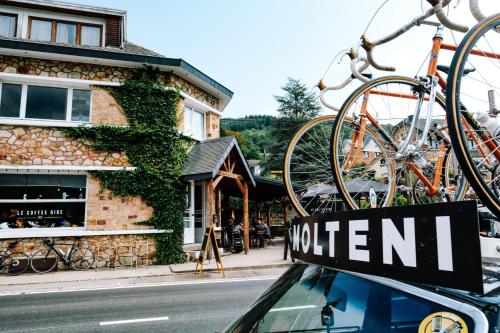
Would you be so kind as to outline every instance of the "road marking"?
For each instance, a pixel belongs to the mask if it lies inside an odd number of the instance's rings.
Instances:
[[[100,326],[115,325],[125,324],[138,323],[146,322],[163,321],[169,320],[169,317],[154,317],[152,318],[148,318],[136,319],[126,320],[112,321],[100,322],[99,324]]]
[[[86,288],[77,288],[61,289],[37,291],[15,292],[0,293],[0,297],[11,296],[28,295],[39,294],[62,293],[72,292],[89,291],[108,290],[121,289],[144,288],[150,287],[171,286],[187,285],[208,284],[226,283],[245,282],[275,280],[280,276],[262,276],[264,277],[244,278],[220,279],[194,281],[190,280],[185,281],[169,282],[151,283],[128,285],[102,287]]]
[[[316,306],[314,305],[304,305],[304,306],[286,307],[270,309],[269,312],[274,312],[285,311],[296,310],[305,309],[316,308]]]

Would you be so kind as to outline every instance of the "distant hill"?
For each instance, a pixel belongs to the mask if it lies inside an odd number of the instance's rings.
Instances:
[[[258,130],[270,128],[274,122],[277,118],[275,116],[267,115],[252,115],[250,116],[246,116],[242,118],[222,118],[220,122],[222,128],[227,129],[234,131],[242,131],[250,129],[254,129]]]

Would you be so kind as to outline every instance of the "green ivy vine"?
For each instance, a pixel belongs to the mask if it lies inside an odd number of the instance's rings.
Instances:
[[[169,230],[173,232],[156,235],[156,259],[158,263],[165,264],[178,263],[186,260],[183,250],[183,217],[186,204],[186,189],[180,179],[182,168],[187,158],[188,139],[177,130],[177,106],[180,96],[177,91],[167,89],[161,84],[159,71],[151,68],[145,68],[140,70],[120,86],[108,88],[110,93],[121,106],[128,120],[129,126],[123,127],[104,125],[83,126],[63,129],[67,136],[78,139],[96,151],[113,153],[117,152],[126,154],[130,163],[137,168],[133,171],[92,171],[91,175],[99,179],[102,188],[108,188],[117,196],[140,195],[154,211],[151,219],[138,223],[151,225],[159,229]]]

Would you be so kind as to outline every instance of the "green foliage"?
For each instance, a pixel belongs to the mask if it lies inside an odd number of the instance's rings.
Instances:
[[[242,118],[223,118],[220,123],[221,127],[226,129],[230,129],[236,131],[244,131],[250,129],[256,129],[258,130],[270,128],[273,124],[276,119],[276,116],[266,115],[249,115],[251,116],[246,116]]]
[[[408,204],[408,199],[402,194],[398,192],[396,194],[396,205],[399,206],[403,206]]]
[[[273,96],[278,103],[278,111],[281,115],[274,123],[270,133],[272,140],[272,144],[269,148],[269,154],[264,164],[265,172],[269,173],[272,170],[281,170],[283,165],[286,148],[294,134],[304,123],[318,116],[321,109],[318,99],[315,93],[310,93],[305,85],[298,80],[292,78],[288,78],[288,82],[282,88],[284,96]]]
[[[140,196],[155,210],[150,220],[138,223],[151,225],[157,228],[173,231],[156,236],[156,260],[162,264],[184,262],[186,258],[183,252],[183,217],[186,204],[185,186],[180,180],[182,168],[187,158],[188,140],[176,130],[177,120],[176,111],[179,95],[177,91],[167,90],[158,82],[158,72],[149,67],[140,71],[133,77],[120,86],[109,89],[110,93],[122,107],[130,125],[125,127],[106,126],[102,125],[64,129],[67,136],[79,139],[96,151],[117,152],[125,152],[131,164],[137,167],[135,171],[95,171],[91,174],[99,179],[103,188],[108,188],[115,194],[120,196],[135,195]]]

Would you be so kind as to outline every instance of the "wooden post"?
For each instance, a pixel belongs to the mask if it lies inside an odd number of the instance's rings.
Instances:
[[[261,218],[261,210],[262,204],[261,202],[257,202],[256,204],[257,210],[256,214],[256,218],[259,219]]]
[[[288,222],[288,199],[286,199],[282,200],[282,202],[284,211],[283,215],[284,221],[284,225],[286,226]]]
[[[209,206],[208,213],[208,217],[209,225],[212,226],[213,224],[213,218],[214,210],[213,208],[214,204],[214,200],[213,196],[214,192],[213,185],[213,180],[209,180],[207,188],[208,192],[208,202]]]
[[[222,215],[221,210],[222,212],[221,197],[221,191],[222,190],[218,189],[216,191],[216,203],[215,201],[216,207],[216,213],[218,217],[218,227],[221,227],[222,219]]]
[[[246,255],[248,253],[249,245],[249,218],[248,203],[249,205],[248,199],[249,201],[248,195],[249,197],[248,190],[248,186],[247,181],[243,182],[243,190],[244,188],[243,195],[243,219],[244,241],[244,251]]]
[[[272,202],[268,202],[267,205],[267,220],[269,224],[270,227],[271,224],[271,208]]]

